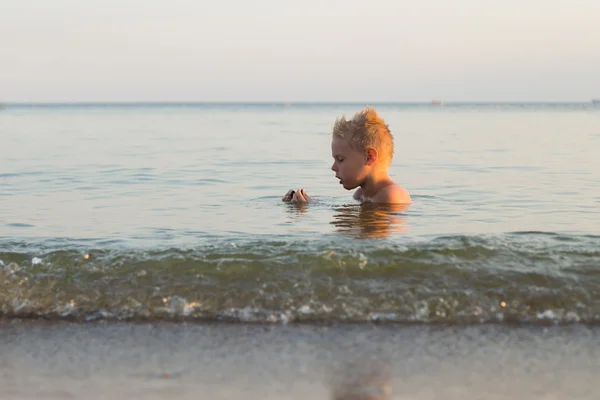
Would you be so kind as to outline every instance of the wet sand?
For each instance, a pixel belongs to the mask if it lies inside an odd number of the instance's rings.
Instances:
[[[393,399],[552,399],[597,398],[600,391],[600,328],[580,326],[554,327],[531,326],[519,327],[486,325],[469,327],[353,325],[320,326],[308,325],[278,326],[223,324],[157,323],[92,323],[88,324],[5,320],[0,322],[0,399],[105,399],[128,398],[153,399],[331,399],[333,387],[349,387],[370,373],[382,382],[353,386],[351,390],[376,393],[389,373]]]

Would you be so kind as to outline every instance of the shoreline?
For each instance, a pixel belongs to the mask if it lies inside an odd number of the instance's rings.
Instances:
[[[0,320],[0,381],[5,399],[55,398],[60,399],[146,398],[275,399],[332,399],[332,388],[341,386],[370,391],[383,385],[353,385],[368,375],[389,383],[392,399],[497,399],[510,397],[533,399],[594,398],[600,387],[596,377],[600,371],[600,327],[579,325],[561,326],[520,326],[490,325],[472,326],[345,324],[315,325],[308,324],[278,325],[165,322],[144,323],[98,322],[81,323],[57,321]]]

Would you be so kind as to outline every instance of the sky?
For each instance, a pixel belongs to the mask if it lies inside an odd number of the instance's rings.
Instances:
[[[97,0],[0,0],[0,102],[168,101],[263,102],[403,102],[440,100],[451,101],[584,101],[600,97],[600,0],[359,0]]]

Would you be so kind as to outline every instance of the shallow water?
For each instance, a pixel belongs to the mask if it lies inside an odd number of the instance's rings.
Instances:
[[[293,325],[167,324],[95,323],[85,324],[30,322],[0,321],[2,360],[0,364],[0,379],[4,399],[105,399],[109,398],[180,399],[208,398],[213,399],[366,399],[358,394],[390,392],[389,400],[478,399],[596,399],[600,386],[598,382],[600,341],[597,327],[473,326],[406,326],[347,324],[320,326],[300,324]]]
[[[410,191],[414,201],[408,209],[361,208],[336,181],[331,170],[330,129],[337,116],[354,114],[363,104],[224,104],[84,105],[11,105],[0,111],[0,313],[5,316],[89,319],[171,319],[282,322],[305,320],[399,321],[408,323],[551,322],[594,323],[600,319],[599,273],[600,179],[600,108],[589,104],[413,105],[375,105],[395,135],[396,150],[391,176]],[[288,188],[304,187],[317,202],[301,207],[280,202]]]

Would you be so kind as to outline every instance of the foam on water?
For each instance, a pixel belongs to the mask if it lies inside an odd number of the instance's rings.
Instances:
[[[0,268],[0,309],[4,317],[67,318],[79,320],[109,319],[130,320],[182,319],[186,320],[281,323],[309,321],[339,321],[393,323],[575,323],[595,323],[600,320],[600,274],[598,270],[600,237],[585,235],[562,235],[535,233],[516,233],[494,236],[453,236],[399,245],[380,242],[364,241],[351,248],[339,248],[339,242],[309,241],[241,241],[237,243],[224,242],[184,249],[147,250],[131,248],[47,249],[30,252],[17,251],[0,253],[4,265]],[[15,248],[24,247],[12,242]]]

